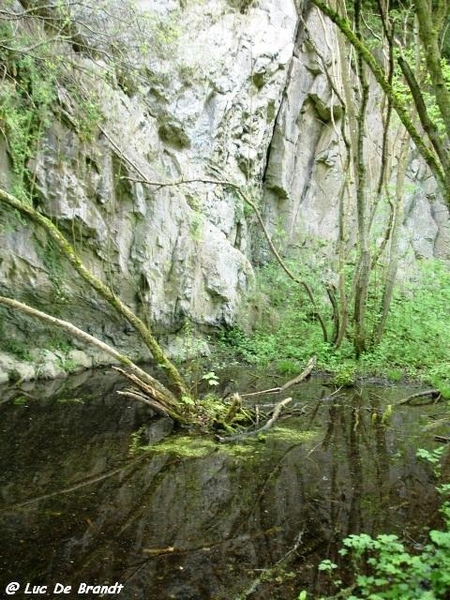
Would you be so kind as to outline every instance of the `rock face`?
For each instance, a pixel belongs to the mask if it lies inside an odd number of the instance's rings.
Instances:
[[[57,118],[46,130],[38,153],[29,165],[40,210],[56,222],[88,266],[107,283],[140,315],[149,320],[160,335],[179,331],[186,318],[201,325],[234,324],[253,276],[248,229],[241,199],[227,186],[207,182],[215,179],[240,183],[262,177],[272,132],[286,82],[294,44],[297,15],[293,0],[280,3],[213,0],[205,4],[154,1],[140,1],[137,20],[150,38],[150,50],[132,54],[141,41],[137,28],[128,39],[120,40],[136,65],[135,72],[125,73],[121,61],[113,77],[105,76],[106,65],[75,55],[76,64],[95,73],[81,80],[80,87],[92,86],[90,91],[99,102],[102,119],[91,124],[87,105],[77,106],[69,88],[57,89],[65,118]],[[130,331],[82,284],[57,253],[43,231],[36,230],[13,213],[2,209],[1,248],[9,248],[0,265],[0,291],[45,307],[49,313],[66,318],[138,358],[146,355]],[[48,344],[48,332],[38,324],[2,311],[3,348],[15,351],[31,330],[34,345]],[[102,22],[100,13],[79,14],[80,24],[89,21],[91,31],[101,27],[115,36],[115,11],[124,11],[124,4],[111,2],[110,21]],[[2,148],[0,159],[8,165],[6,149]],[[146,185],[147,181],[172,185]],[[84,134],[89,125],[92,135]]]
[[[274,131],[265,177],[264,200],[267,221],[273,232],[279,227],[286,233],[287,245],[291,249],[304,248],[314,250],[314,262],[321,255],[332,262],[336,252],[339,218],[338,214],[339,194],[344,184],[346,151],[341,129],[342,105],[338,92],[342,96],[342,72],[345,67],[342,47],[337,40],[336,31],[318,11],[312,10],[299,30],[290,67],[290,75]],[[449,247],[448,210],[439,197],[433,179],[412,151],[406,175],[404,206],[401,230],[401,260],[412,269],[416,258],[450,258]],[[380,159],[382,152],[382,98],[376,85],[372,82],[368,110],[365,155],[368,184],[368,196],[374,196],[380,171]],[[384,196],[375,217],[379,240],[387,223],[388,202]],[[354,240],[351,233],[355,219],[354,200],[350,199],[346,207],[347,216],[348,241],[350,248]],[[392,147],[398,152],[399,123],[393,119],[390,133]],[[393,183],[397,170],[395,158],[392,163]],[[378,241],[376,231],[374,241]]]
[[[314,10],[299,16],[304,8],[295,0],[209,0],[205,1],[141,0],[136,8],[111,0],[107,19],[100,9],[78,14],[81,32],[97,52],[92,59],[75,52],[65,75],[77,73],[83,94],[75,97],[70,86],[58,85],[58,101],[62,109],[48,126],[30,167],[37,207],[56,222],[88,266],[110,286],[163,337],[180,332],[186,319],[204,327],[235,323],[253,278],[252,260],[264,258],[264,251],[252,237],[243,201],[225,182],[260,187],[268,228],[284,227],[290,247],[326,245],[329,256],[337,236],[336,191],[343,181],[342,160],[343,145],[335,126],[340,117],[340,107],[330,88],[323,64],[333,64],[337,44],[333,33]],[[72,322],[139,359],[148,356],[126,325],[83,285],[59,256],[43,231],[32,227],[11,211],[1,208],[0,245],[4,250],[0,264],[0,293],[24,299]],[[410,164],[409,177],[415,188],[408,196],[403,238],[406,254],[446,256],[449,236],[448,215],[432,187],[422,183],[427,175],[418,160]],[[78,356],[56,332],[49,334],[45,327],[1,309],[0,349],[22,355],[35,346],[58,348],[73,363]],[[12,187],[12,165],[4,141],[0,143],[1,184]],[[375,137],[370,147],[374,156],[379,149],[377,99],[371,98]],[[115,40],[113,60],[104,39]],[[116,28],[127,14],[127,30]],[[81,363],[89,364],[93,359],[84,355]],[[322,59],[311,48],[311,42],[319,49]],[[308,36],[303,26],[306,17]]]

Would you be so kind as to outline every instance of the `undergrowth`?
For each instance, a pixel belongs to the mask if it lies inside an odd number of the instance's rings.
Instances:
[[[304,293],[276,265],[269,265],[260,270],[258,287],[251,302],[257,307],[256,323],[251,334],[237,327],[223,331],[220,338],[222,348],[232,350],[242,361],[261,366],[274,366],[285,372],[293,372],[313,355],[317,356],[317,369],[332,373],[340,385],[352,384],[360,376],[379,376],[397,382],[405,378],[420,379],[450,392],[450,357],[448,349],[450,345],[450,274],[444,264],[437,260],[424,260],[419,263],[415,280],[396,288],[384,335],[380,343],[356,360],[350,339],[346,338],[338,350],[323,341],[321,329]],[[323,296],[320,308],[326,319],[331,320],[331,309]]]
[[[328,559],[322,560],[318,567],[320,578],[336,591],[331,595],[321,596],[321,600],[337,600],[345,598],[349,600],[443,600],[449,597],[450,591],[450,503],[448,499],[450,484],[443,484],[436,489],[445,497],[441,509],[443,525],[440,529],[433,529],[429,531],[427,540],[422,544],[417,544],[412,548],[395,534],[383,533],[374,537],[365,533],[353,534],[344,539],[339,554],[346,565],[346,570],[351,572],[345,582],[341,577],[343,572],[336,563]],[[298,600],[308,600],[312,597],[306,590],[302,590],[298,596]]]

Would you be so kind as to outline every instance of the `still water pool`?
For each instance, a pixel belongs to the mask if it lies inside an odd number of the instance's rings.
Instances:
[[[174,432],[169,422],[150,416],[147,408],[123,399],[114,392],[125,385],[114,372],[86,373],[65,380],[0,388],[0,596],[27,598],[119,598],[123,600],[276,600],[295,600],[300,589],[308,589],[315,598],[326,591],[316,566],[322,558],[336,559],[340,541],[350,533],[390,531],[413,543],[421,544],[428,528],[437,524],[439,517],[432,467],[416,458],[417,447],[435,449],[434,436],[448,433],[448,408],[443,402],[418,406],[394,405],[417,389],[375,386],[332,393],[335,389],[322,380],[312,380],[289,390],[294,399],[296,413],[262,438],[225,446],[206,436],[193,436],[189,430]],[[21,586],[16,596],[3,593],[12,581]]]

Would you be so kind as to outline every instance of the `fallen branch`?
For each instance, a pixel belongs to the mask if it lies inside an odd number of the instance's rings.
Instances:
[[[292,401],[292,397],[288,397],[277,404],[270,418],[261,428],[251,431],[247,431],[233,436],[225,437],[217,436],[217,440],[221,443],[227,443],[232,442],[239,441],[248,437],[256,436],[270,429],[274,424],[277,420],[282,410],[286,405]]]
[[[316,364],[316,358],[314,355],[310,360],[305,368],[301,374],[286,383],[282,386],[281,391],[284,391],[290,387],[299,383],[303,381],[310,375]]]
[[[232,397],[232,402],[228,411],[226,415],[223,420],[224,425],[230,425],[233,421],[238,413],[242,410],[242,401],[241,397],[238,393],[234,393]]]
[[[134,400],[143,402],[149,406],[158,414],[164,417],[170,417],[170,414],[166,410],[162,408],[160,404],[150,399],[139,391],[131,389],[125,389],[127,390],[117,391],[116,393],[123,396],[128,397]]]
[[[263,583],[267,583],[280,577],[280,573],[286,572],[286,567],[290,565],[295,559],[298,549],[302,543],[303,537],[305,530],[303,529],[297,536],[294,542],[294,544],[281,559],[276,562],[273,566],[262,569],[261,575],[254,580],[235,600],[245,600],[254,594]]]
[[[268,394],[272,394],[281,392],[282,388],[280,387],[274,387],[276,388],[272,388],[244,394],[240,394],[241,398],[245,398],[258,396]]]
[[[249,393],[245,394],[240,394],[241,398],[248,397],[253,397],[259,395],[284,392],[285,391],[292,386],[300,383],[306,379],[310,375],[316,364],[316,357],[312,357],[308,363],[305,369],[299,375],[294,378],[290,380],[282,386],[256,392]]]
[[[424,391],[413,394],[398,403],[399,405],[410,404],[414,400],[422,398],[429,398],[435,400],[440,399],[441,395],[440,391],[436,389],[429,389]]]
[[[178,404],[177,400],[174,403],[170,397],[160,394],[158,389],[148,381],[143,379],[134,373],[127,372],[119,367],[113,367],[113,369],[119,372],[136,386],[147,396],[154,399],[156,401],[165,409],[174,409]]]
[[[62,329],[71,335],[85,342],[98,348],[111,356],[119,362],[123,364],[129,369],[131,373],[126,373],[122,370],[120,371],[135,383],[142,389],[147,390],[151,390],[151,396],[158,402],[168,406],[172,407],[177,405],[177,400],[170,390],[169,390],[150,375],[136,365],[127,357],[123,355],[104,342],[78,328],[71,323],[55,317],[34,308],[26,304],[7,297],[0,296],[0,304],[4,305],[11,309],[17,310],[56,326]]]
[[[86,282],[135,329],[151,352],[155,360],[165,371],[171,382],[177,390],[180,396],[189,396],[189,391],[175,365],[170,361],[147,325],[139,318],[133,312],[117,295],[86,267],[69,242],[55,224],[47,217],[35,209],[32,205],[26,204],[0,187],[0,201],[42,227],[52,240],[63,255],[82,278]],[[163,390],[163,386],[154,379],[154,386]]]
[[[35,497],[4,507],[0,509],[0,514],[15,513],[18,508],[23,508],[54,497],[71,493],[84,487],[92,485],[126,471],[140,463],[147,457],[143,454],[127,463],[126,464],[107,472],[97,475],[89,477],[68,487]]]
[[[436,442],[445,443],[445,444],[450,443],[450,438],[445,436],[436,435],[435,437],[434,435],[434,439]]]

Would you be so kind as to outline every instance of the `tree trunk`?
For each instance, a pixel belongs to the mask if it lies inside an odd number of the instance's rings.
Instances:
[[[355,34],[349,21],[323,0],[312,0],[313,4],[333,21],[350,43],[361,56],[372,72],[376,80],[382,89],[391,100],[393,108],[396,112],[422,157],[432,172],[443,193],[447,206],[450,206],[450,179],[435,153],[425,142],[422,134],[415,125],[410,115],[410,107],[404,98],[394,90],[386,73],[365,43]]]
[[[127,357],[123,355],[104,342],[83,331],[67,321],[49,315],[26,304],[10,298],[0,296],[0,304],[14,310],[18,310],[30,316],[35,317],[59,328],[82,341],[94,346],[105,352],[128,368],[129,372],[133,375],[135,383],[139,386],[139,381],[143,383],[145,387],[145,391],[164,412],[173,418],[178,422],[184,423],[186,421],[180,409],[180,401],[162,384],[136,365]]]
[[[142,320],[137,317],[106,285],[86,268],[70,244],[52,221],[36,210],[30,205],[25,204],[11,194],[0,188],[0,201],[12,208],[17,210],[26,217],[44,228],[63,255],[86,282],[121,315],[125,318],[138,333],[151,352],[157,364],[164,369],[170,381],[174,386],[180,396],[189,396],[189,389],[175,366],[168,358],[149,329]]]

